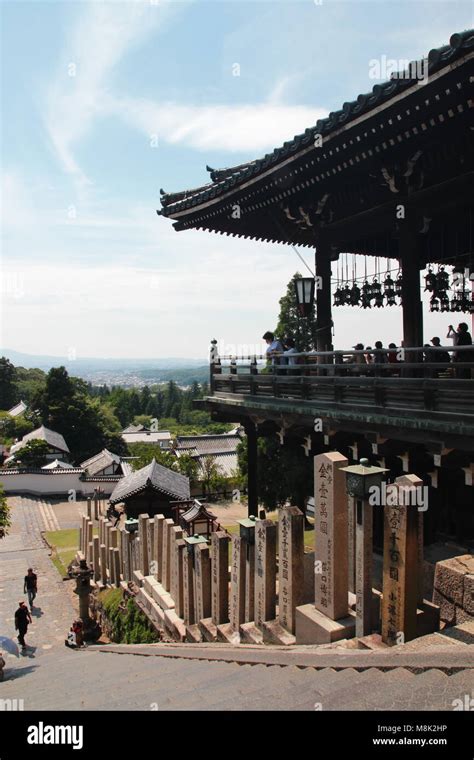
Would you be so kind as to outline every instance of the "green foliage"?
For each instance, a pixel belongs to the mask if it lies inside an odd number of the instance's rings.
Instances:
[[[0,539],[7,535],[11,526],[10,511],[4,491],[4,486],[0,482]]]
[[[16,374],[16,370],[13,364],[7,358],[2,356],[0,359],[0,399],[1,409],[6,410],[10,409],[17,401]]]
[[[99,597],[107,618],[112,626],[111,639],[116,643],[136,644],[141,643],[153,643],[159,641],[160,637],[152,627],[147,617],[138,607],[132,599],[125,600],[121,589],[112,589],[100,593]]]
[[[257,458],[259,493],[259,500],[267,509],[272,510],[277,508],[289,501],[294,505],[304,509],[306,497],[312,493],[313,483],[312,461],[310,457],[306,457],[301,447],[296,444],[290,444],[280,445],[276,437],[260,437],[258,441]],[[243,441],[238,447],[237,451],[239,467],[242,478],[246,481],[248,469],[247,445]]]
[[[48,444],[46,441],[38,439],[39,440],[30,440],[15,454],[15,461],[11,463],[14,467],[20,465],[24,468],[40,468],[48,463],[48,456],[50,449]]]
[[[298,351],[309,351],[315,349],[316,323],[316,310],[314,304],[310,317],[303,317],[298,314],[295,290],[295,279],[301,279],[301,274],[297,272],[288,284],[286,294],[279,300],[280,308],[279,318],[275,333],[281,340],[288,336],[294,339]]]
[[[137,458],[132,459],[130,463],[135,471],[147,465],[154,459],[160,464],[170,469],[177,471],[178,467],[176,458],[170,451],[166,451],[160,448],[159,445],[155,445],[144,443],[133,443],[128,445],[129,456]]]
[[[6,411],[0,411],[0,440],[4,443],[12,444],[14,440],[20,439],[25,435],[33,430],[35,426],[31,420],[22,415],[15,417],[11,417]]]

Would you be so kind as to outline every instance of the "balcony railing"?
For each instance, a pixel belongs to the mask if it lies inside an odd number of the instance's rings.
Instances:
[[[464,417],[474,421],[474,346],[460,347],[420,347],[399,349],[343,350],[328,352],[304,352],[287,355],[278,353],[268,359],[265,355],[230,356],[220,357],[211,363],[211,392],[217,396],[230,395],[236,396],[295,400],[339,407],[384,407],[389,414],[409,410],[442,413],[452,419]],[[433,361],[438,353],[451,355],[451,361]],[[365,363],[368,357],[372,363]]]

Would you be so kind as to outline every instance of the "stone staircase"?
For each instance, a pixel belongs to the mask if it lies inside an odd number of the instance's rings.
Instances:
[[[415,647],[407,645],[385,650],[357,650],[338,647],[295,646],[291,647],[213,644],[96,645],[81,651],[66,650],[42,656],[40,664],[18,661],[2,685],[2,698],[24,698],[26,710],[281,710],[450,710],[474,696],[474,649],[464,641],[437,634],[435,638],[418,639]],[[470,631],[461,632],[469,638]]]

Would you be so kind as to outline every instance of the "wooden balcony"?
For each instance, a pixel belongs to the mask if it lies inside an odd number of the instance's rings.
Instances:
[[[251,415],[283,422],[285,415],[300,416],[307,426],[312,418],[322,418],[326,427],[334,425],[353,430],[359,427],[393,436],[394,428],[405,438],[415,432],[416,438],[429,440],[441,439],[471,450],[474,446],[474,346],[461,349],[445,348],[454,357],[452,362],[423,361],[425,348],[404,349],[404,362],[358,364],[366,351],[318,352],[292,355],[299,363],[292,366],[266,363],[263,357],[223,357],[211,366],[211,396],[205,405],[221,419],[235,415]],[[434,358],[439,349],[430,348],[428,356]],[[371,357],[384,353],[372,350]],[[278,362],[286,359],[277,357]]]

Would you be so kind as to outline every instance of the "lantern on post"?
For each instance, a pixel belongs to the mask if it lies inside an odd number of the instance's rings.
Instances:
[[[207,543],[207,539],[199,534],[195,534],[190,537],[184,537],[184,540],[187,546],[186,547],[188,554],[192,556],[194,565],[195,547],[197,544]]]
[[[376,487],[380,488],[384,477],[384,473],[388,471],[386,468],[382,468],[370,465],[368,459],[362,458],[358,465],[349,466],[340,470],[346,472],[346,482],[347,492],[358,500],[365,501],[371,496],[371,488]]]
[[[255,515],[252,515],[247,518],[237,521],[240,527],[240,537],[246,541],[248,546],[254,545],[255,541],[255,529],[256,519]]]
[[[295,279],[295,292],[298,311],[301,317],[310,317],[314,303],[315,285],[315,280],[312,278],[299,278]]]

